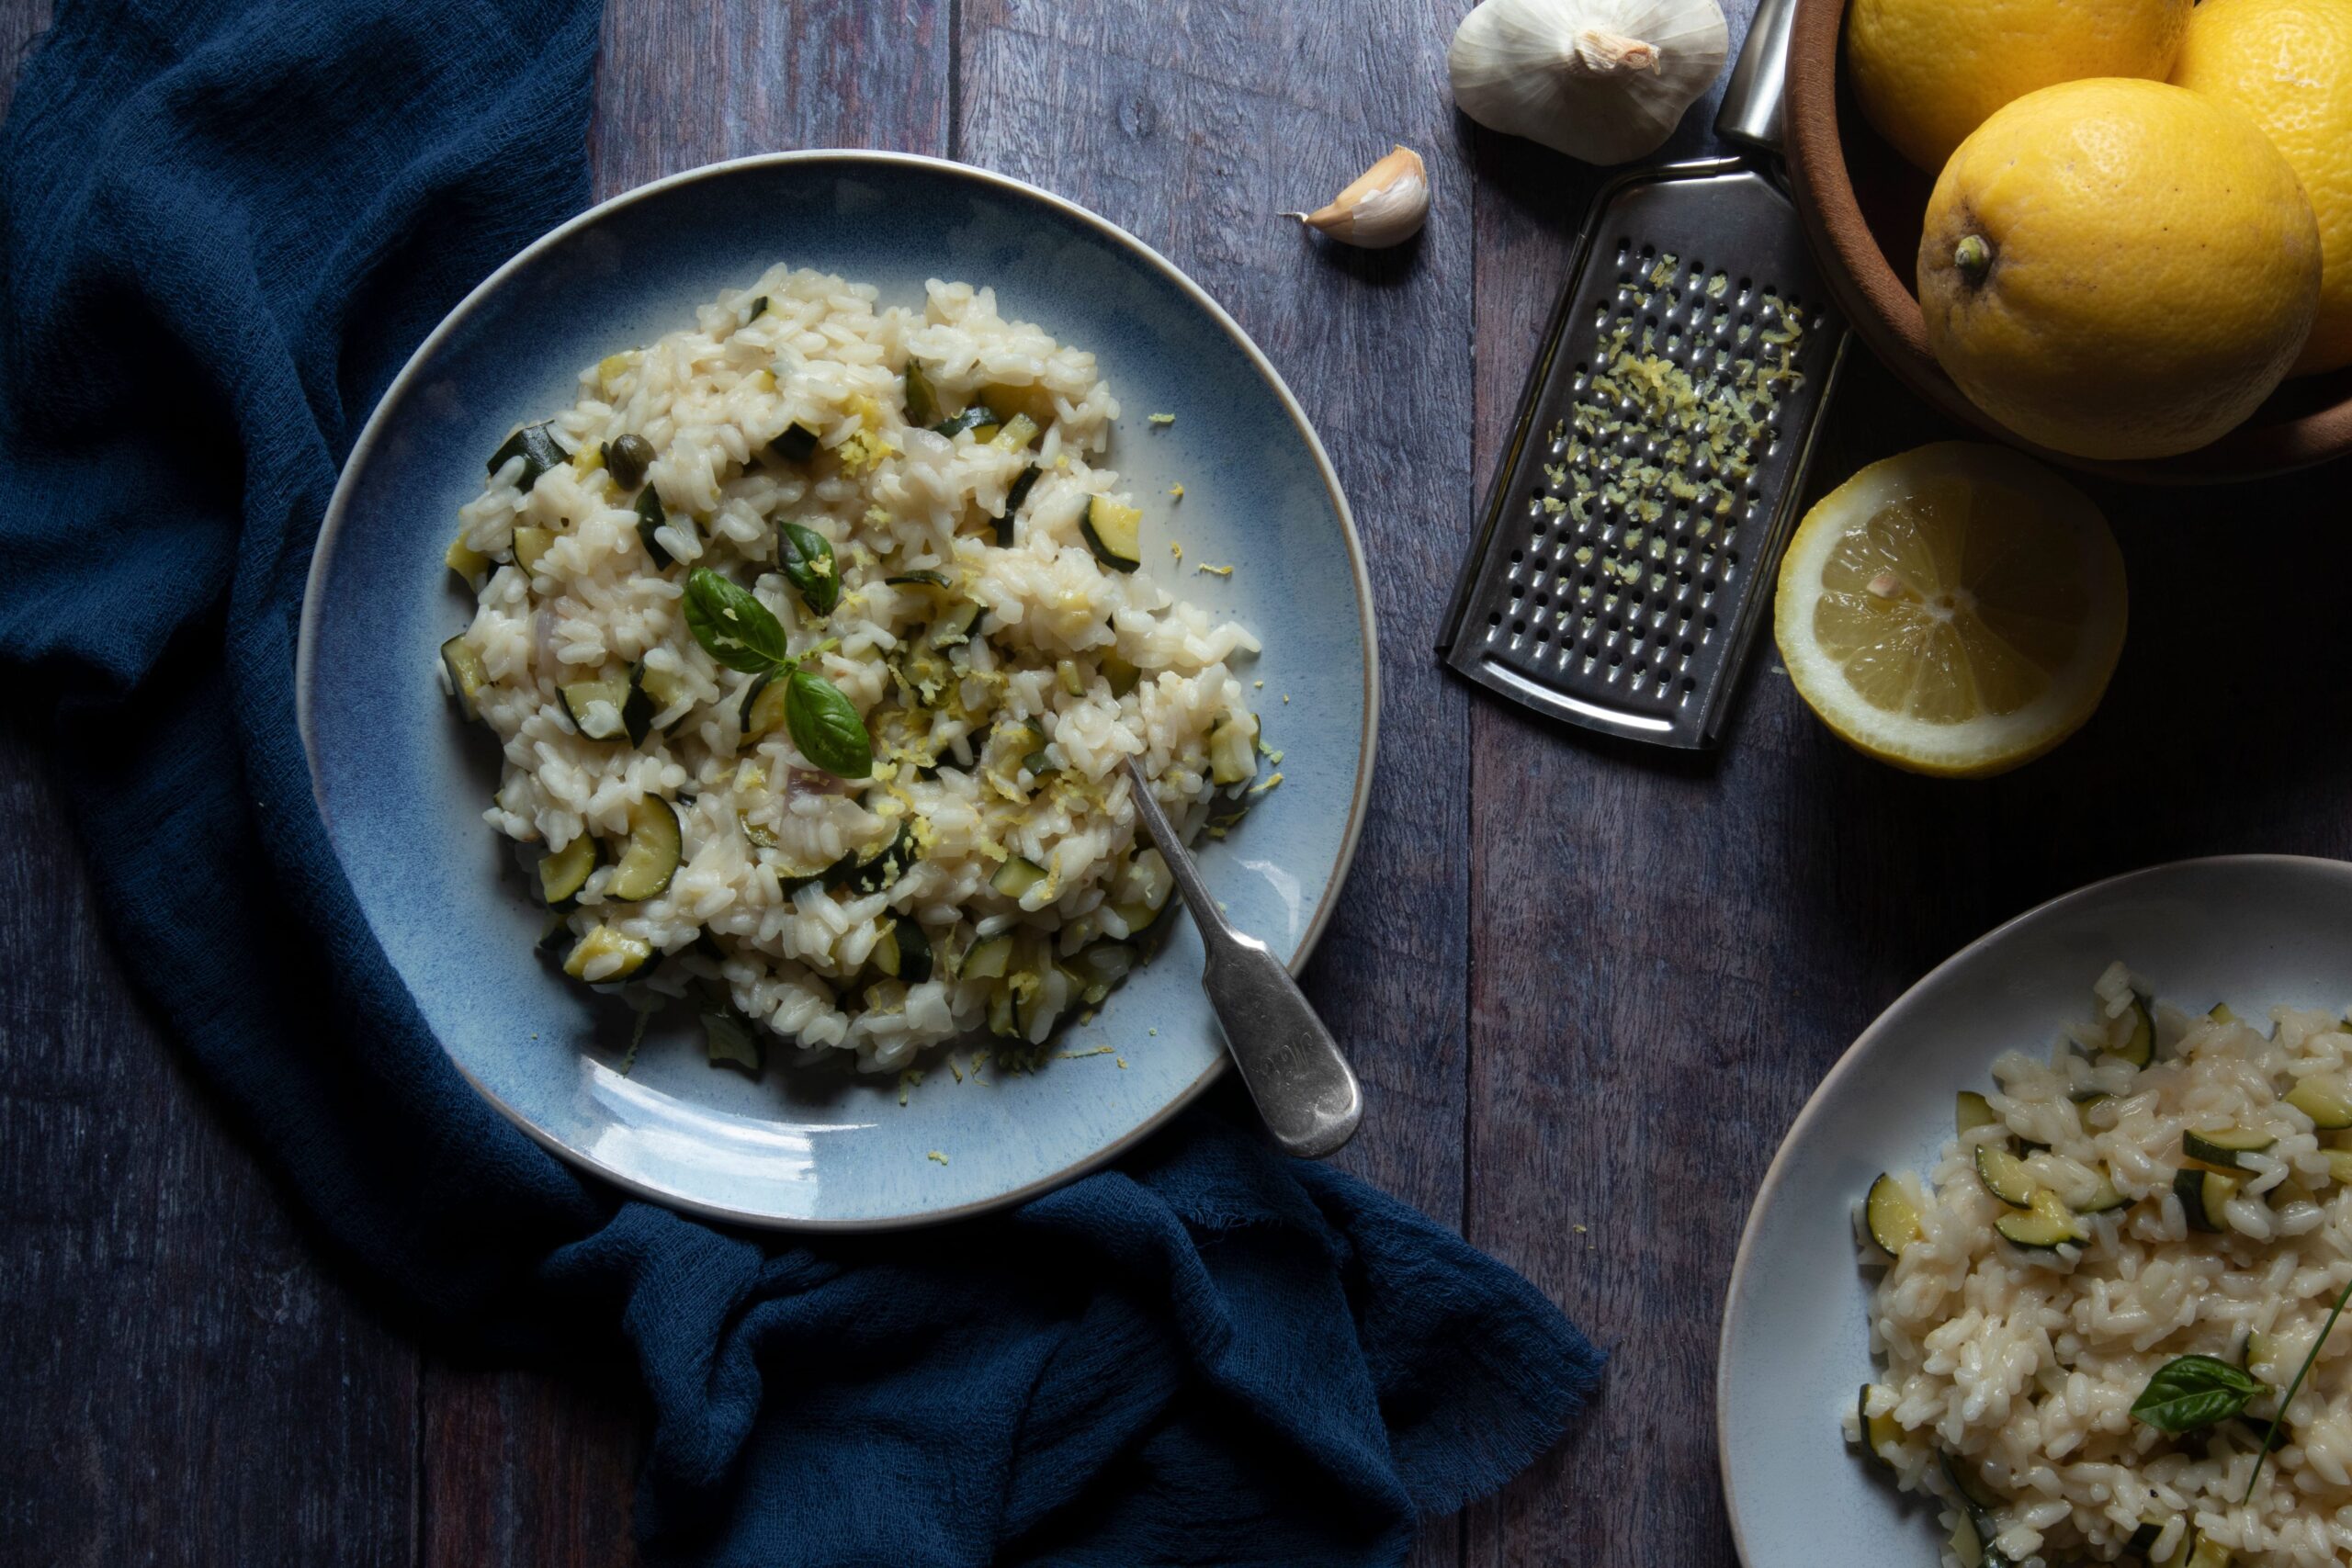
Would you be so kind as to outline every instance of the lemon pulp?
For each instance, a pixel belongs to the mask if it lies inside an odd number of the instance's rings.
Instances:
[[[1778,597],[1778,639],[1798,691],[1841,738],[1883,760],[1933,773],[1993,773],[2039,755],[2078,727],[2096,705],[2120,651],[2125,596],[2120,561],[2102,518],[2082,494],[2025,457],[1990,446],[1946,442],[1871,466],[1820,502],[1805,518],[1784,559]]]

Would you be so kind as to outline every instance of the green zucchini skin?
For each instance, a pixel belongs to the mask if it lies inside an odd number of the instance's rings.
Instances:
[[[1000,547],[1012,547],[1017,536],[1016,515],[1041,476],[1041,466],[1032,461],[1009,488],[1003,511],[992,519],[995,542]]]
[[[575,906],[578,896],[601,860],[597,843],[592,835],[582,832],[562,849],[542,857],[537,869],[543,901],[550,910],[565,911]]]
[[[848,885],[856,893],[871,893],[883,891],[896,883],[918,856],[919,850],[910,823],[902,821],[893,838],[879,851],[869,857],[858,859],[847,877]]]
[[[795,423],[769,442],[768,450],[782,460],[793,463],[805,462],[816,454],[820,439],[819,432]]]
[[[1103,495],[1092,496],[1080,521],[1080,535],[1099,562],[1114,570],[1130,574],[1140,568],[1140,513]]]
[[[487,472],[493,473],[518,455],[524,459],[524,468],[516,488],[527,494],[544,473],[569,461],[569,457],[552,436],[552,421],[519,428],[498,447],[487,463]]]
[[[974,402],[959,412],[940,421],[932,427],[935,434],[951,439],[967,432],[1001,423],[998,417],[983,402]]]
[[[919,923],[910,918],[900,919],[895,929],[899,951],[899,965],[898,977],[910,985],[922,983],[932,978],[934,967],[934,949]]]
[[[605,893],[616,900],[638,902],[658,897],[668,888],[682,857],[683,829],[675,808],[668,800],[657,795],[647,795],[629,811],[630,832]]]
[[[668,522],[666,512],[655,488],[649,486],[640,491],[633,507],[639,519],[637,529],[640,539],[656,570],[665,570],[674,564],[674,558],[657,540],[655,532]]]

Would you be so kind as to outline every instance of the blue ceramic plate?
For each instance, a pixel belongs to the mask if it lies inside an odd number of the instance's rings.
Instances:
[[[2255,1019],[2278,1003],[2337,1010],[2352,1000],[2352,863],[2290,856],[2241,856],[2179,862],[2095,884],[2022,915],[1964,949],[1905,993],[1857,1040],[1817,1089],[1786,1136],[1754,1203],[1731,1278],[1719,1351],[1717,1412],[1723,1482],[1736,1541],[1747,1568],[1874,1568],[1934,1562],[1941,1542],[1929,1503],[1900,1494],[1843,1441],[1839,1419],[1874,1371],[1867,1348],[1867,1300],[1877,1276],[1860,1268],[1851,1214],[1881,1170],[1927,1168],[1951,1135],[1954,1092],[1986,1087],[1992,1062],[2007,1048],[2045,1049],[2091,1010],[2091,984],[2120,957],[2166,998],[2200,1010],[2219,1000]]]
[[[878,286],[886,302],[920,303],[927,276],[993,286],[1002,310],[1092,352],[1125,411],[1107,458],[1146,506],[1151,534],[1183,543],[1187,560],[1235,564],[1229,579],[1186,572],[1170,588],[1258,634],[1266,739],[1285,752],[1284,780],[1227,840],[1204,845],[1203,867],[1236,920],[1297,965],[1322,929],[1357,840],[1374,755],[1378,687],[1370,590],[1347,503],[1319,441],[1273,368],[1230,318],[1170,263],[1103,219],[1013,179],[926,158],[868,152],[807,152],[749,158],[659,181],[586,212],[531,246],[478,288],[416,352],[362,433],[326,514],[303,608],[298,693],[316,795],[333,841],[371,926],[455,1063],[492,1102],[548,1146],[641,1194],[712,1216],[766,1225],[867,1229],[935,1221],[1028,1197],[1111,1157],[1175,1113],[1224,1068],[1222,1043],[1197,985],[1202,952],[1189,920],[1035,1077],[958,1081],[935,1056],[920,1086],[772,1068],[760,1079],[707,1064],[692,1021],[653,1029],[625,1076],[626,1008],[567,982],[533,951],[542,923],[505,847],[478,818],[498,779],[493,744],[462,724],[435,683],[436,645],[468,623],[469,598],[440,565],[458,506],[480,490],[484,459],[514,425],[570,405],[582,367],[691,322],[695,307],[783,260]],[[1182,506],[1153,503],[1181,481]]]

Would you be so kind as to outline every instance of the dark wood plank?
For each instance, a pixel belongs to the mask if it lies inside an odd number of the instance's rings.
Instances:
[[[1315,422],[1350,495],[1370,564],[1381,627],[1383,699],[1378,783],[1348,889],[1306,981],[1367,1085],[1366,1125],[1342,1162],[1450,1224],[1460,1216],[1465,986],[1466,705],[1429,660],[1439,586],[1453,571],[1451,537],[1431,521],[1454,515],[1467,483],[1469,209],[1467,173],[1455,154],[1450,106],[1431,86],[1452,24],[1427,7],[1399,0],[1260,6],[1238,0],[1173,6],[1127,0],[1077,6],[966,0],[960,16],[959,158],[1029,180],[1094,208],[1168,255],[1217,298],[1267,353]],[[1428,159],[1436,197],[1430,228],[1412,247],[1376,254],[1317,244],[1276,214],[1320,203],[1400,141]],[[1449,1521],[1426,1531],[1414,1561],[1426,1566],[1457,1561],[1459,1530]]]
[[[232,1141],[129,991],[121,962],[98,934],[77,849],[31,742],[11,724],[0,738],[0,1535],[41,1562],[297,1562],[406,1567],[413,1548],[414,1352],[331,1279],[249,1156]]]
[[[1564,1448],[1470,1517],[1465,1562],[1482,1565],[1564,1560],[1734,1562],[1718,1490],[1712,1393],[1723,1291],[1752,1190],[1811,1088],[1863,1025],[1920,974],[1985,928],[2086,880],[2185,854],[2255,848],[2342,855],[2352,831],[2330,804],[2352,744],[2344,686],[2324,675],[2345,657],[2345,620],[2328,603],[2346,561],[2336,471],[2220,492],[2091,487],[2118,527],[2133,579],[2135,631],[2110,697],[2085,733],[2050,758],[2002,781],[1959,784],[1911,778],[1853,754],[1811,717],[1764,646],[1721,756],[1695,761],[1611,745],[1482,699],[1476,705],[1472,1035],[1466,1235],[1528,1273],[1617,1353],[1600,1408]],[[1532,149],[1479,134],[1478,450],[1482,479],[1500,443],[1596,175]],[[1810,489],[1815,496],[1871,459],[1957,434],[1860,355],[1840,391]],[[2217,579],[2251,537],[2299,561],[2293,574],[2255,573],[2217,593]],[[1669,151],[1708,152],[1702,105]]]
[[[1347,894],[1310,969],[1307,984],[1366,1081],[1370,1111],[1345,1163],[1451,1224],[1459,1213],[1464,1018],[1466,704],[1430,662],[1437,594],[1453,570],[1449,531],[1431,523],[1456,513],[1467,478],[1469,205],[1466,172],[1453,152],[1451,107],[1430,88],[1450,26],[1424,6],[1406,3],[1167,6],[1120,0],[1080,7],[967,0],[962,14],[959,157],[1035,182],[1092,207],[1170,256],[1231,311],[1277,365],[1331,452],[1363,535],[1382,627],[1383,695],[1378,785]],[[1277,213],[1319,204],[1398,141],[1425,154],[1436,190],[1435,217],[1416,246],[1382,254],[1312,243]]]
[[[590,140],[598,197],[721,158],[802,147],[865,146],[936,154],[946,152],[948,137],[950,0],[861,5],[857,0],[795,0],[789,5],[741,0],[687,6],[618,2],[606,7],[597,66],[596,102]]]
[[[1615,1353],[1603,1400],[1567,1444],[1470,1517],[1465,1562],[1486,1565],[1568,1560],[1730,1563],[1713,1440],[1713,1379],[1722,1293],[1751,1190],[1804,1098],[1863,1019],[1983,922],[1990,805],[1871,764],[1818,733],[1767,646],[1759,649],[1723,753],[1699,759],[1603,741],[1483,699],[1475,705],[1474,948],[1467,1235],[1526,1272]],[[1589,198],[1607,174],[1479,131],[1477,459],[1482,485],[1504,438]],[[1876,411],[1871,421],[1840,420],[1816,468],[1816,489],[1902,442],[1904,394],[1848,387],[1847,410]],[[1662,157],[1711,152],[1712,99],[1695,107]]]

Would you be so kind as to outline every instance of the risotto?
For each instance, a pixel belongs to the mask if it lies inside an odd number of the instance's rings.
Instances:
[[[1886,1269],[1871,1298],[1871,1349],[1884,1368],[1845,1416],[1849,1435],[1907,1491],[1932,1494],[1942,1505],[1948,1566],[2061,1564],[2130,1556],[2164,1568],[2318,1568],[2352,1562],[2352,1330],[2327,1334],[2352,1272],[2352,1027],[2337,1016],[2275,1008],[2265,1028],[2219,1007],[2199,1015],[2156,1002],[2120,963],[2097,980],[2095,1012],[2045,1061],[2012,1051],[1995,1063],[1993,1093],[1959,1096],[1955,1136],[1928,1176],[1883,1175],[1862,1208],[1864,1252]]]
[[[715,1054],[756,1065],[760,1028],[802,1053],[892,1070],[926,1046],[978,1028],[1031,1045],[1124,976],[1171,890],[1167,865],[1138,840],[1125,758],[1135,756],[1181,830],[1226,826],[1257,787],[1258,726],[1232,665],[1258,650],[1250,633],[1173,598],[1143,569],[1145,517],[1102,459],[1119,409],[1089,355],[998,313],[991,290],[933,280],[920,309],[879,306],[873,288],[783,267],[698,310],[695,325],[587,368],[575,404],[502,445],[447,558],[476,595],[472,623],[443,648],[442,680],[503,747],[503,780],[484,819],[527,851],[535,889],[552,911],[547,947],[571,976],[589,985],[640,984],[702,1010]]]

